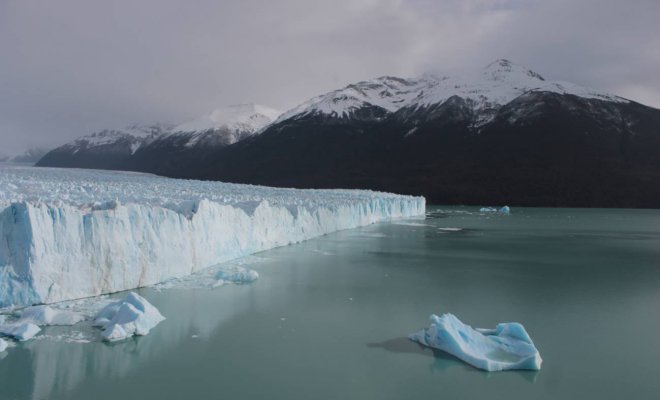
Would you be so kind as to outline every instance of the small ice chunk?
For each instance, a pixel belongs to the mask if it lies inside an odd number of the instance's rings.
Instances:
[[[440,317],[431,314],[431,326],[409,336],[410,339],[423,345],[444,351],[456,357],[477,368],[488,371],[496,371],[516,369],[533,370],[540,370],[542,361],[539,353],[523,326],[518,323],[499,323],[495,329],[475,329],[461,322],[458,318],[451,314],[445,314]]]
[[[0,352],[2,352],[6,350],[8,346],[8,343],[1,338],[0,339]]]
[[[222,285],[227,282],[231,282],[237,284],[241,284],[250,283],[258,279],[259,275],[256,271],[240,267],[236,267],[232,268],[219,271],[216,276],[218,282],[222,281]]]
[[[19,322],[30,322],[36,325],[42,326],[47,325],[74,325],[84,320],[86,318],[82,315],[74,312],[54,309],[49,306],[41,305],[42,306],[37,306],[25,308],[20,314]]]
[[[101,335],[105,340],[112,341],[122,340],[134,335],[147,335],[149,331],[165,319],[156,308],[145,299],[132,291],[127,295],[125,299],[109,304],[96,314],[94,321],[94,325],[103,329]]]
[[[19,341],[25,341],[31,339],[42,330],[36,325],[32,323],[28,322],[14,322],[0,325],[0,334],[12,337]]]
[[[479,211],[483,213],[492,213],[509,214],[510,212],[510,207],[505,205],[498,210],[497,208],[493,207],[481,207]]]

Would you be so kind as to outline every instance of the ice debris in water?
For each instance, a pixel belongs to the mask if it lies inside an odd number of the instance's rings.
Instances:
[[[510,212],[510,207],[508,206],[504,206],[499,209],[492,207],[481,207],[479,211],[483,213],[492,213],[509,214]]]
[[[452,314],[445,314],[439,317],[435,315],[430,316],[431,323],[430,327],[409,335],[410,339],[423,345],[444,351],[456,357],[477,368],[488,371],[496,371],[517,369],[528,370],[540,370],[542,361],[539,353],[522,324],[516,323],[499,323],[495,329],[475,329],[463,323]]]
[[[86,319],[83,315],[75,312],[60,310],[55,309],[45,305],[39,305],[41,306],[28,307],[21,311],[19,322],[29,322],[39,326],[52,325],[74,325]]]
[[[0,325],[0,335],[8,336],[13,338],[19,341],[25,341],[33,338],[37,334],[42,330],[36,325],[32,323],[26,322],[15,322],[13,323],[8,323]]]
[[[8,346],[7,342],[0,338],[0,352],[2,352],[6,350]]]
[[[234,267],[219,271],[216,276],[218,280],[214,286],[220,286],[227,282],[238,284],[250,283],[257,280],[259,278],[259,274],[253,270],[240,267]]]
[[[145,299],[132,291],[122,300],[114,302],[108,305],[96,314],[93,325],[103,329],[101,335],[105,340],[112,341],[122,340],[135,335],[143,336],[148,334],[152,328],[153,328],[165,319],[156,308]]]

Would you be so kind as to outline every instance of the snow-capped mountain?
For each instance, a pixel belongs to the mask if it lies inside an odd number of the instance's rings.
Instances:
[[[472,110],[479,113],[492,114],[493,110],[507,104],[522,94],[547,92],[615,102],[627,102],[628,100],[607,93],[561,81],[547,81],[540,74],[515,64],[507,60],[501,59],[490,64],[481,70],[459,76],[439,76],[432,74],[426,74],[420,78],[406,79],[387,76],[351,84],[341,89],[318,96],[286,112],[279,117],[277,122],[317,114],[327,115],[342,118],[349,118],[361,109],[373,107],[382,109],[384,113],[393,113],[404,108],[421,109],[441,105],[455,96],[463,99]],[[484,117],[479,124],[485,124],[490,120]]]
[[[135,153],[140,147],[149,143],[172,129],[171,126],[162,124],[146,125],[134,124],[122,129],[107,129],[76,139],[73,143],[64,145],[64,147],[72,148],[73,154],[79,153],[79,151],[121,144],[125,144],[130,154]]]
[[[231,136],[227,138],[229,142],[234,143],[240,140],[240,136],[245,134],[250,135],[257,132],[274,121],[282,112],[265,106],[254,104],[239,104],[217,109],[210,113],[198,119],[181,124],[173,128],[173,132],[190,132],[201,133],[210,131],[223,132],[228,132]]]
[[[178,125],[161,124],[145,125],[134,125],[121,129],[107,129],[79,138],[52,151],[40,160],[37,165],[129,170],[140,168],[143,158],[148,158],[155,153],[161,153],[164,157],[168,152],[181,153],[194,150],[208,151],[229,145],[255,134],[275,119],[280,114],[275,110],[264,106],[252,104],[242,104],[217,109],[201,118]]]
[[[212,113],[199,120],[180,125],[137,149],[127,162],[113,168],[138,170],[175,177],[304,188],[366,188],[409,194],[421,194],[436,203],[591,206],[660,207],[660,111],[608,93],[561,81],[547,80],[538,73],[505,60],[498,60],[481,69],[456,76],[427,74],[417,78],[382,77],[356,83],[313,98],[275,118],[277,113],[244,106]],[[40,165],[72,166],[72,155],[56,160],[48,155],[40,161]],[[92,164],[74,164],[78,166],[99,166],[96,158]]]

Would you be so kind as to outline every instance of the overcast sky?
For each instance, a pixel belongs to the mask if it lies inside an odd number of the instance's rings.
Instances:
[[[547,78],[568,81],[605,90],[656,107],[660,107],[660,0],[617,1],[603,0],[320,0],[128,0],[0,0],[0,153],[12,154],[31,146],[56,146],[78,136],[108,127],[120,127],[137,122],[180,122],[198,117],[217,107],[252,101],[284,110],[319,94],[353,82],[383,75],[413,76],[428,71],[451,71],[484,66],[495,59],[506,58],[536,71]]]

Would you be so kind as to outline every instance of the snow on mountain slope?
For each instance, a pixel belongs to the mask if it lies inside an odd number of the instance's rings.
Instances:
[[[179,136],[186,135],[188,139],[185,145],[191,147],[199,143],[204,136],[210,133],[218,137],[218,141],[226,145],[234,143],[258,132],[271,123],[280,115],[279,111],[265,106],[254,104],[240,104],[217,109],[210,113],[198,119],[176,126],[172,131],[172,135]]]
[[[307,190],[283,189],[213,182],[168,179],[147,174],[85,170],[0,166],[0,307],[48,303],[109,293],[155,284],[169,279],[188,275],[203,268],[260,251],[304,240],[332,232],[396,218],[423,215],[425,208],[425,198],[355,190]]]
[[[170,131],[172,127],[170,125],[162,124],[145,125],[135,124],[122,129],[106,129],[77,139],[73,142],[62,146],[69,149],[74,154],[84,149],[91,149],[109,145],[113,145],[122,142],[126,142],[130,147],[131,154],[135,153],[140,147],[152,141],[161,135]]]
[[[405,79],[393,77],[382,77],[349,85],[344,88],[316,97],[282,114],[276,122],[280,122],[290,118],[314,114],[323,114],[343,118],[348,117],[355,111],[363,107],[372,106],[380,107],[390,112],[408,107],[419,108],[442,104],[452,97],[457,96],[467,100],[476,111],[499,108],[525,93],[533,91],[566,94],[587,98],[616,102],[627,102],[627,100],[607,93],[560,81],[547,81],[537,73],[506,60],[498,60],[479,71],[452,77],[427,74],[417,79]]]

